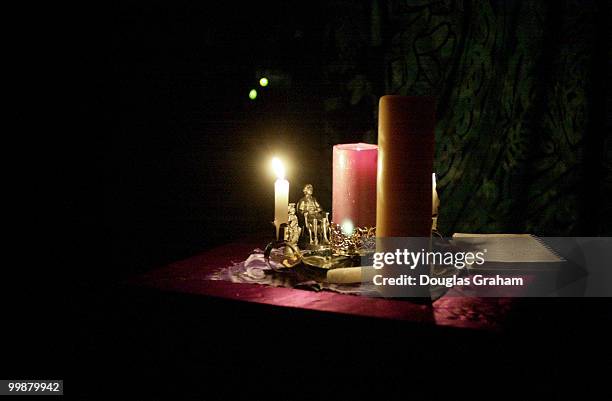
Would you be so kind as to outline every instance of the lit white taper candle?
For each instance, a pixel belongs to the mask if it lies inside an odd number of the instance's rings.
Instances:
[[[279,236],[279,229],[281,224],[288,223],[288,205],[289,183],[284,177],[285,175],[285,170],[281,161],[275,157],[272,161],[272,166],[277,178],[275,182],[275,213],[274,224],[276,228],[276,238],[283,240]]]
[[[438,214],[438,210],[440,203],[437,192],[436,185],[436,176],[434,172],[432,175],[432,216],[436,216],[436,218]]]
[[[439,210],[440,201],[438,197],[437,191],[436,188],[436,176],[434,172],[432,175],[432,230],[437,230],[438,208]]]

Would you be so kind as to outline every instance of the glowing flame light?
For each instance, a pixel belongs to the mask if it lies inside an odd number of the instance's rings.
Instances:
[[[272,168],[278,179],[284,179],[285,175],[285,169],[283,164],[279,158],[275,157],[272,160]]]
[[[341,224],[342,233],[348,236],[352,235],[354,230],[354,226],[353,222],[349,219],[345,219]]]

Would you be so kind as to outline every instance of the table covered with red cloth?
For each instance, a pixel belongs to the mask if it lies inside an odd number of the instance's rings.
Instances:
[[[404,299],[386,299],[342,294],[324,291],[317,292],[299,289],[266,286],[258,284],[236,283],[208,279],[210,274],[216,270],[245,259],[254,248],[262,244],[256,240],[248,240],[218,247],[190,258],[147,273],[129,280],[128,285],[148,288],[164,291],[269,305],[280,308],[295,308],[328,313],[404,321],[428,326],[433,328],[437,326],[492,331],[499,331],[504,329],[508,316],[516,300],[508,298],[477,298],[445,295],[431,304],[420,304]]]

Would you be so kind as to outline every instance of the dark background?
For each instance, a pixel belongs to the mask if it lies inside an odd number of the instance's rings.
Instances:
[[[99,179],[91,182],[101,199],[101,208],[91,213],[98,229],[108,234],[106,254],[111,257],[110,271],[121,274],[144,270],[254,232],[269,232],[273,209],[273,178],[268,163],[274,154],[286,159],[292,201],[298,201],[303,185],[311,182],[324,209],[331,209],[331,145],[359,141],[376,143],[377,101],[383,94],[434,95],[438,100],[436,162],[441,200],[440,226],[443,232],[527,232],[543,235],[609,235],[611,174],[610,165],[610,36],[605,2],[336,1],[328,2],[261,2],[245,4],[137,2],[127,1],[112,16],[112,52],[107,60],[109,82],[116,91],[107,113],[111,126],[100,144]],[[271,80],[265,89],[256,84],[262,75]],[[247,97],[253,87],[260,94],[254,102]]]
[[[374,349],[382,337],[390,347],[406,341],[428,345],[387,354],[382,360],[363,360],[357,353],[345,359],[364,384],[371,378],[363,373],[404,360],[425,366],[419,375],[401,370],[387,377],[403,395],[403,378],[430,379],[426,372],[470,372],[464,361],[489,362],[492,355],[500,355],[502,377],[518,374],[539,389],[531,395],[564,393],[555,383],[572,384],[574,369],[595,363],[587,359],[574,366],[564,356],[598,355],[611,310],[605,302],[567,303],[568,319],[578,319],[570,334],[556,332],[553,318],[537,311],[503,337],[483,335],[469,341],[458,333],[430,333],[410,327],[254,307],[139,293],[116,293],[114,285],[122,279],[221,244],[259,233],[269,236],[273,214],[273,180],[268,163],[274,154],[287,160],[292,202],[299,199],[303,185],[311,182],[324,209],[331,209],[331,145],[359,141],[376,143],[377,101],[384,94],[432,95],[438,98],[435,165],[441,202],[441,232],[528,232],[540,235],[610,235],[612,185],[609,4],[595,1],[371,1],[200,3],[125,1],[110,8],[83,4],[66,10],[66,28],[67,64],[53,42],[37,60],[39,71],[60,64],[64,74],[50,77],[60,87],[51,97],[64,95],[65,79],[75,83],[68,96],[71,103],[56,113],[71,135],[59,136],[41,129],[40,170],[45,172],[36,181],[53,202],[52,223],[25,227],[24,245],[47,243],[51,250],[23,251],[22,265],[39,265],[41,288],[28,285],[21,296],[41,295],[23,309],[48,311],[34,329],[14,335],[18,344],[44,344],[28,351],[20,347],[9,365],[13,377],[66,377],[85,394],[96,393],[99,375],[142,378],[144,384],[158,381],[171,371],[207,385],[240,372],[264,373],[290,360],[299,368],[295,381],[324,367],[325,379],[347,366],[325,351],[329,339],[363,331],[364,337],[350,336],[348,346]],[[270,336],[286,331],[288,335],[274,344],[280,351],[261,358],[260,347],[246,352],[238,345],[246,340],[268,345]],[[441,344],[453,344],[454,354],[425,352]],[[256,85],[262,75],[271,79],[267,89]],[[494,381],[498,371],[489,370],[484,381]],[[260,93],[254,102],[247,97],[253,87]],[[37,217],[44,213],[33,207],[28,214]],[[58,231],[70,234],[60,241]]]
[[[325,180],[321,148],[322,132],[321,80],[323,38],[320,17],[322,9],[315,4],[270,2],[258,2],[239,6],[213,4],[177,5],[123,4],[117,18],[119,23],[114,62],[119,81],[117,135],[106,159],[104,225],[111,233],[114,262],[126,267],[143,266],[189,254],[199,249],[260,231],[269,232],[273,213],[273,175],[269,167],[272,156],[279,155],[288,163],[292,200],[296,201],[302,185],[311,181],[316,186]],[[266,89],[258,85],[259,77],[267,76],[272,81]],[[256,87],[260,94],[254,102],[249,99],[248,92]]]

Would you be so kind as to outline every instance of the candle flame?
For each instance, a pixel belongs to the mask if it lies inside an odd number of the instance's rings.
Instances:
[[[349,219],[347,218],[348,219],[344,219],[341,224],[341,229],[344,235],[348,236],[352,235],[354,230],[354,226],[353,222]]]
[[[279,158],[275,157],[272,160],[272,168],[278,179],[284,179],[285,175],[285,169],[283,164]]]

